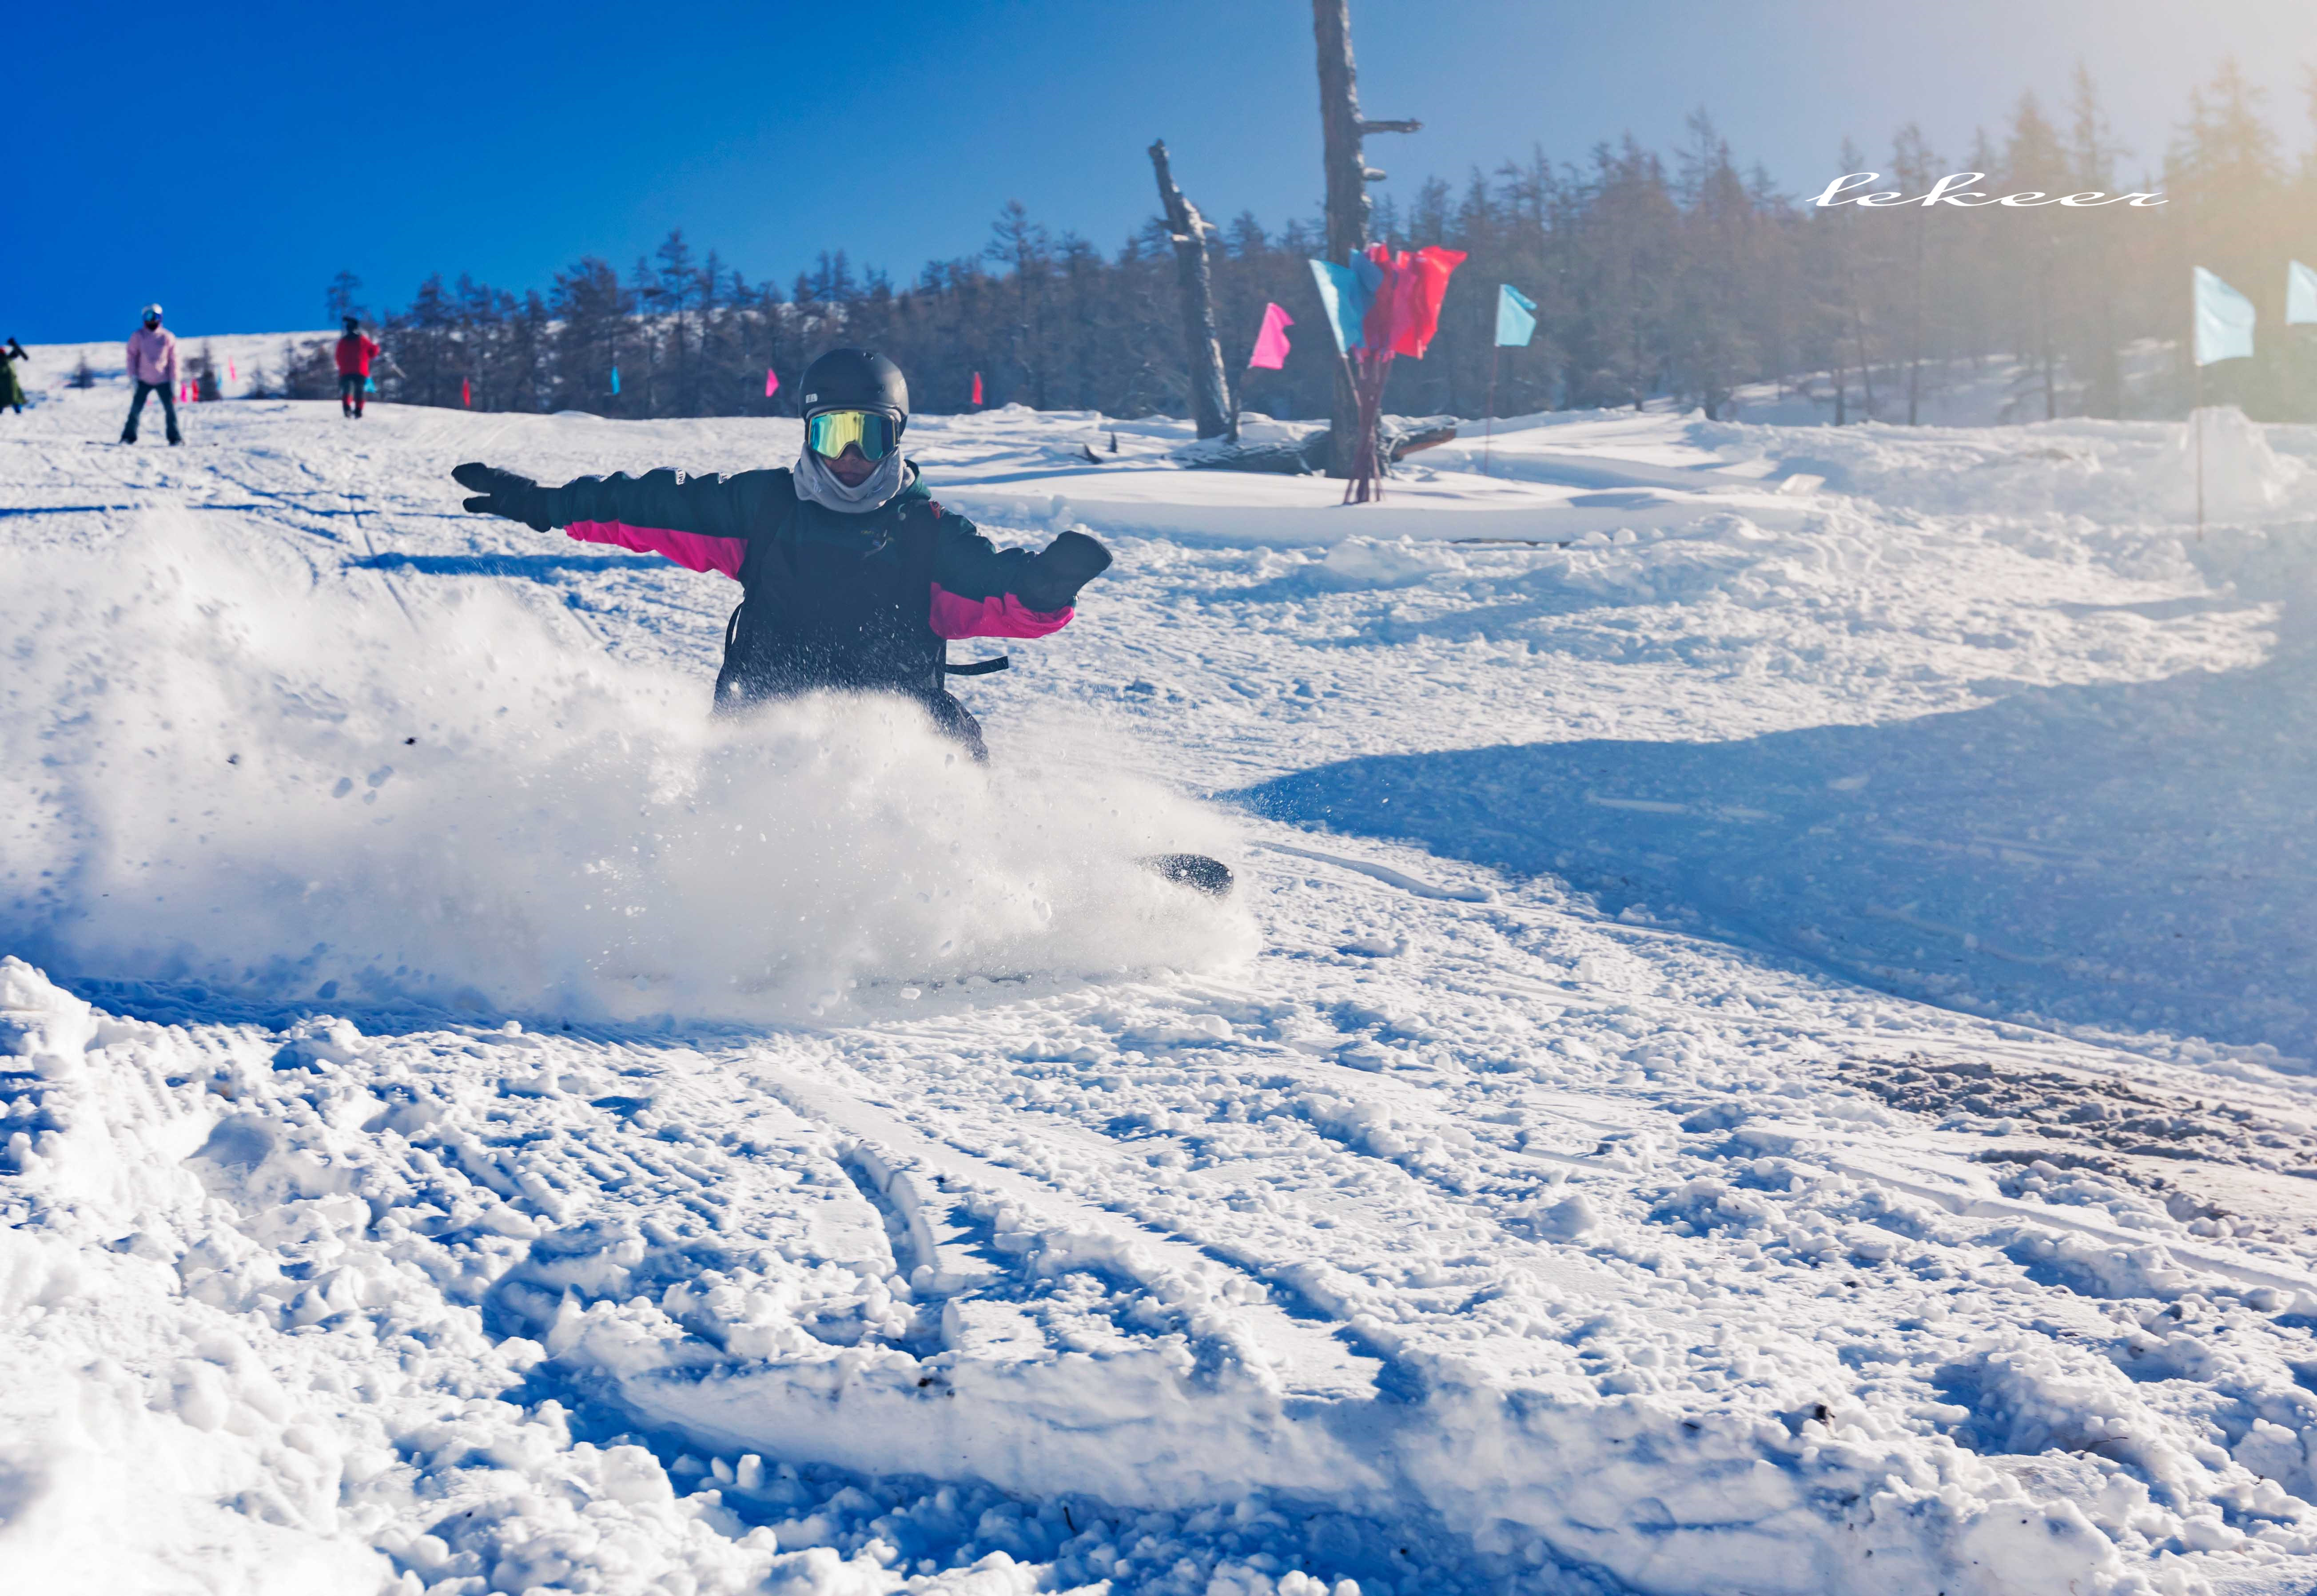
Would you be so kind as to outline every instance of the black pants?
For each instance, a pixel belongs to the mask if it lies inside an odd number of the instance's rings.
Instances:
[[[176,415],[174,391],[166,385],[157,385],[139,379],[137,383],[131,406],[121,437],[121,442],[132,444],[137,441],[140,417],[149,394],[157,393],[165,414],[166,441],[173,445],[182,442]]]
[[[358,416],[362,415],[367,378],[356,373],[341,373],[340,379],[342,410]]]
[[[981,729],[977,719],[953,693],[944,691],[930,699],[921,700],[931,714],[938,729],[962,745],[976,762],[988,763],[989,755]]]

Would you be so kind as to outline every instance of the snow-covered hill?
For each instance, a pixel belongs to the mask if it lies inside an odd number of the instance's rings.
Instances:
[[[1072,627],[963,691],[992,734],[985,774],[892,709],[818,701],[717,730],[702,715],[729,584],[460,511],[449,466],[478,457],[546,477],[659,464],[730,469],[792,457],[795,424],[615,422],[248,401],[192,407],[184,449],[113,447],[123,395],[41,352],[40,403],[0,428],[0,1563],[41,1591],[1144,1592],[1203,1596],[1433,1596],[1436,1592],[2304,1592],[2317,1585],[2317,989],[2310,886],[2317,432],[2213,422],[2201,542],[2178,425],[2071,423],[1996,431],[1777,428],[1652,415],[1538,417],[1421,455],[1381,507],[1341,509],[1328,483],[1177,470],[1180,426],[1014,411],[919,421],[910,441],[939,496],[1012,542],[1083,524],[1119,552]],[[1228,856],[1245,890],[1220,907],[1156,881],[1131,861],[1166,846]]]

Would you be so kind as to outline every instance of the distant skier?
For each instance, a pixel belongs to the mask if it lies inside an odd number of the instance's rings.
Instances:
[[[21,415],[25,399],[25,394],[15,367],[15,361],[30,360],[28,354],[13,334],[0,349],[0,403]]]
[[[745,596],[729,623],[714,707],[720,711],[819,689],[883,690],[913,698],[978,760],[988,757],[978,722],[944,687],[948,640],[980,637],[1036,638],[1069,623],[1080,589],[1111,565],[1110,552],[1087,534],[1065,531],[1042,551],[997,548],[970,521],[934,501],[899,447],[909,416],[903,373],[881,353],[836,348],[816,359],[801,382],[807,444],[794,467],[702,477],[672,469],[577,479],[556,489],[479,462],[458,466],[452,477],[475,493],[464,508],[523,522],[539,531],[565,527],[572,538],[664,555],[694,571],[718,571],[742,583]]]
[[[371,364],[380,352],[380,345],[361,331],[358,318],[350,315],[344,317],[344,332],[335,347],[335,366],[339,378],[342,414],[349,418],[362,418]]]
[[[139,420],[148,395],[157,390],[165,415],[166,441],[173,447],[183,443],[175,410],[176,388],[180,379],[177,345],[174,335],[162,327],[163,307],[153,303],[144,308],[142,325],[130,337],[127,346],[127,373],[136,385],[131,407],[120,440],[122,444],[134,444],[138,439]]]

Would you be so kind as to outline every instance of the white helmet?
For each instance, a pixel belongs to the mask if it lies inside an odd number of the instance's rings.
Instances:
[[[140,314],[145,319],[159,320],[163,314],[163,308],[157,302],[146,306]]]

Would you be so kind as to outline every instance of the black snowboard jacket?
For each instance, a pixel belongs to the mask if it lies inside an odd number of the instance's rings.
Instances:
[[[719,707],[821,689],[888,690],[930,700],[942,697],[948,640],[973,637],[1033,638],[1066,626],[1081,582],[1025,548],[998,548],[967,519],[933,501],[912,462],[903,492],[872,513],[846,515],[798,497],[786,468],[701,477],[671,468],[577,479],[559,488],[533,488],[533,515],[578,539],[663,555],[693,570],[720,572],[742,584],[743,598],[729,621],[718,690]]]

